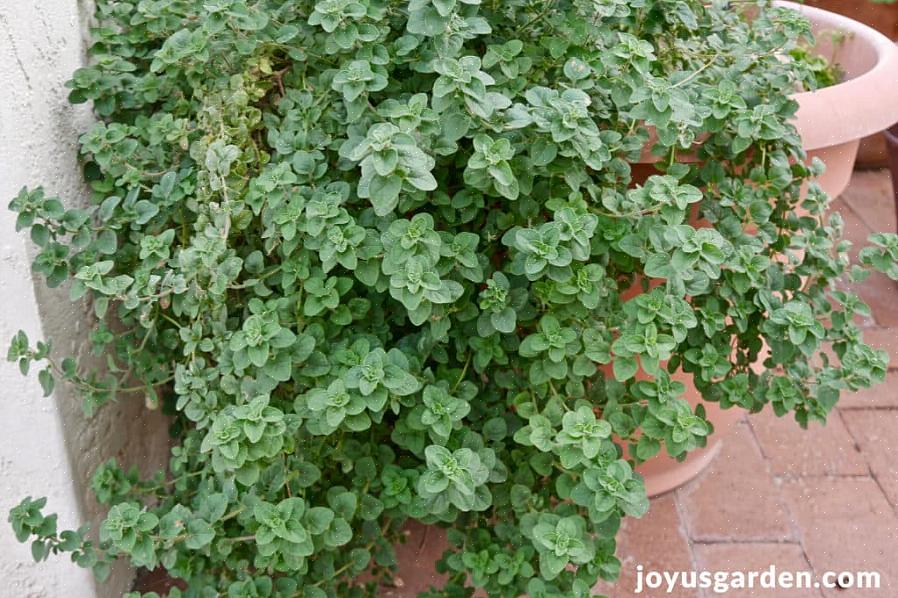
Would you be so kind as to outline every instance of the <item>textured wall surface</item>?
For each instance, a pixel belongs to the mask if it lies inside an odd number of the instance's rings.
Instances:
[[[84,354],[90,321],[88,307],[69,303],[66,290],[47,290],[41,280],[32,280],[29,266],[35,250],[25,234],[14,233],[14,215],[5,207],[23,185],[41,185],[70,205],[86,201],[77,158],[77,136],[91,125],[90,108],[69,106],[64,83],[85,59],[85,16],[89,7],[77,1],[6,0],[0,4],[0,226],[0,386],[0,421],[4,425],[0,444],[0,598],[71,598],[117,596],[130,585],[131,571],[119,566],[108,584],[95,589],[92,578],[65,558],[51,556],[49,562],[33,564],[28,545],[17,544],[6,521],[7,510],[25,496],[49,496],[47,512],[59,512],[61,529],[99,521],[102,511],[89,492],[89,477],[96,465],[114,455],[121,463],[138,464],[147,473],[163,464],[166,451],[165,423],[158,414],[146,411],[141,397],[123,398],[89,421],[82,416],[79,400],[62,387],[51,398],[43,398],[35,376],[22,377],[15,366],[5,361],[5,348],[14,332],[23,328],[33,339],[52,338],[57,357]]]

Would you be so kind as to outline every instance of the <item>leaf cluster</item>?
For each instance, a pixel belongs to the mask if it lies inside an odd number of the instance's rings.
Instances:
[[[619,572],[614,539],[623,517],[643,515],[649,506],[636,465],[663,451],[677,459],[706,444],[712,428],[699,401],[793,415],[802,424],[825,419],[840,394],[883,381],[888,356],[864,344],[855,318],[870,312],[844,283],[877,269],[898,280],[898,237],[882,233],[853,265],[840,220],[815,182],[823,166],[807,160],[792,124],[797,105],[787,95],[819,68],[804,53],[811,30],[800,14],[761,2],[752,20],[738,3],[692,0],[228,0],[141,2],[98,0],[90,63],[69,82],[72,102],[91,102],[99,120],[80,140],[91,195],[88,207],[74,208],[38,189],[23,189],[10,206],[39,249],[33,266],[52,287],[67,282],[73,300],[89,299],[97,317],[90,346],[108,365],[96,372],[18,334],[7,355],[26,373],[35,365],[48,395],[59,378],[76,386],[89,413],[110,400],[140,400],[171,415],[173,442],[168,470],[147,480],[111,461],[98,469],[91,485],[109,511],[96,540],[57,529],[42,500],[26,499],[9,517],[18,538],[31,541],[36,559],[62,551],[101,576],[114,559],[165,571],[185,587],[171,595],[318,598],[374,596],[396,569],[395,547],[408,520],[448,527],[450,545],[439,565],[449,581],[425,596],[468,596],[476,585],[495,597],[579,598]]]

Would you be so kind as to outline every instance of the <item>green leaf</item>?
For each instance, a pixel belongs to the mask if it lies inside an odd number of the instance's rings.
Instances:
[[[380,516],[384,509],[384,505],[382,501],[370,495],[363,495],[359,507],[359,516],[366,521],[374,521]]]
[[[383,382],[386,387],[394,394],[398,396],[406,396],[417,392],[421,387],[421,383],[412,375],[398,367],[388,363],[384,368],[385,374]]]
[[[535,166],[547,166],[555,160],[558,152],[558,148],[554,143],[544,140],[538,140],[530,146],[530,155],[531,163]]]
[[[319,535],[324,533],[334,520],[334,512],[330,509],[323,507],[314,507],[306,512],[306,525],[312,535]]]
[[[613,365],[613,370],[615,378],[619,381],[624,382],[635,376],[638,369],[638,363],[635,357],[622,357],[618,356],[614,358]]]
[[[352,529],[344,519],[338,517],[333,523],[329,530],[325,533],[324,538],[325,542],[330,546],[335,547],[342,546],[350,542],[353,536]]]
[[[636,446],[636,456],[642,460],[646,460],[656,455],[660,450],[660,443],[655,439],[643,435],[639,440]]]
[[[350,520],[353,518],[357,508],[358,503],[356,495],[351,492],[341,492],[333,497],[329,502],[334,512],[340,517],[346,520]]]
[[[301,462],[294,465],[294,469],[296,473],[296,480],[300,487],[305,488],[313,486],[321,477],[321,470],[315,465],[308,462]]]
[[[46,398],[52,394],[55,387],[55,379],[52,370],[48,369],[41,370],[38,374],[38,379],[43,391],[43,394]]]
[[[44,500],[25,499],[9,513],[12,533],[40,559],[61,551],[102,578],[115,558],[130,567],[161,568],[192,586],[169,595],[323,598],[378,592],[355,582],[397,564],[394,542],[408,520],[443,526],[452,548],[438,566],[449,582],[437,595],[464,596],[466,583],[486,596],[583,597],[621,568],[613,553],[622,518],[648,510],[643,481],[631,466],[663,453],[679,459],[707,445],[713,423],[681,397],[696,391],[709,401],[756,411],[767,405],[802,425],[826,419],[840,396],[888,379],[888,354],[864,343],[858,321],[878,318],[857,293],[873,271],[898,280],[898,235],[875,233],[858,248],[845,240],[846,220],[832,207],[820,159],[807,159],[795,126],[795,93],[839,83],[838,60],[812,43],[810,23],[798,12],[755,1],[750,12],[726,2],[560,2],[456,0],[268,2],[170,1],[95,2],[89,58],[67,84],[72,102],[90,103],[97,120],[76,141],[85,164],[83,181],[91,199],[74,209],[39,188],[23,189],[9,201],[16,227],[35,242],[33,271],[93,314],[75,310],[66,325],[89,328],[73,359],[17,333],[6,357],[50,394],[61,380],[91,414],[108,401],[136,400],[172,419],[167,470],[150,476],[106,462],[89,483],[108,510],[95,540],[82,530],[59,530]]]
[[[368,195],[376,214],[380,216],[384,216],[391,213],[397,207],[399,200],[399,195],[402,185],[402,179],[396,174],[385,177],[375,175],[372,179],[368,191]]]
[[[558,556],[556,554],[549,552],[541,552],[539,561],[541,574],[545,579],[550,580],[555,579],[564,569],[569,562],[567,558]]]
[[[198,550],[212,542],[216,535],[214,528],[209,523],[202,519],[196,518],[188,521],[188,536],[185,545],[192,550]]]
[[[357,574],[367,569],[371,560],[371,554],[368,550],[361,548],[355,548],[350,553],[349,558],[352,565],[352,571]]]
[[[136,224],[145,224],[159,213],[159,209],[158,206],[146,200],[140,200],[135,205],[135,209],[137,213],[137,219],[135,220]]]

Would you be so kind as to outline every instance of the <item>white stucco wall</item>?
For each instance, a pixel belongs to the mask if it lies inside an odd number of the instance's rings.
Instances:
[[[31,339],[52,338],[57,356],[83,355],[87,345],[84,338],[90,322],[88,306],[70,304],[65,290],[47,290],[41,280],[33,281],[29,268],[35,250],[25,233],[14,233],[15,215],[5,207],[22,186],[42,186],[71,205],[86,201],[77,160],[77,138],[92,122],[88,106],[70,107],[63,84],[85,59],[85,18],[89,7],[77,0],[0,0],[0,423],[4,427],[0,435],[0,598],[80,598],[118,596],[129,587],[132,574],[124,565],[117,568],[108,584],[96,589],[90,576],[63,556],[36,565],[32,562],[29,546],[17,543],[6,520],[9,508],[28,495],[49,497],[47,512],[58,512],[61,530],[92,522],[95,529],[103,510],[92,500],[88,480],[96,465],[114,455],[123,463],[140,465],[145,473],[164,464],[166,449],[165,423],[158,414],[146,411],[139,397],[119,401],[89,421],[83,417],[78,400],[62,387],[51,398],[43,398],[35,375],[23,378],[15,365],[4,361],[9,339],[18,329],[24,329]]]

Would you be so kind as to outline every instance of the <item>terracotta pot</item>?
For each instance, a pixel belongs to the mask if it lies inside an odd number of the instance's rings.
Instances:
[[[671,377],[687,386],[684,398],[694,408],[701,403],[704,407],[707,419],[714,425],[714,432],[708,439],[705,447],[691,451],[686,459],[681,462],[668,456],[663,448],[661,453],[636,467],[636,471],[643,475],[647,494],[651,498],[672,490],[688,482],[704,470],[711,462],[719,450],[721,441],[726,436],[725,432],[747,413],[743,408],[735,407],[724,410],[716,403],[704,401],[701,395],[692,382],[691,375],[678,371]]]
[[[815,33],[839,31],[849,34],[835,49],[830,36],[819,34],[817,48],[822,55],[833,56],[844,73],[845,80],[839,84],[811,92],[796,93],[793,97],[799,104],[795,124],[810,159],[818,157],[827,165],[826,171],[817,181],[826,192],[834,197],[842,193],[847,186],[853,170],[861,139],[879,133],[898,121],[898,47],[885,36],[872,28],[845,16],[810,6],[782,0],[775,0],[773,4],[798,10],[810,20]],[[643,150],[639,163],[634,165],[634,175],[637,180],[653,172],[652,165],[663,159],[650,154],[651,140]],[[679,157],[684,161],[696,161],[694,154],[684,154]]]
[[[868,1],[825,0],[804,0],[808,5],[844,15],[871,27],[877,30],[894,41],[898,41],[898,4],[887,5]],[[857,168],[881,168],[888,165],[888,155],[885,136],[882,132],[862,138],[856,164]]]
[[[818,157],[826,163],[827,169],[818,182],[832,197],[838,195],[847,187],[856,160],[860,139],[879,132],[898,121],[898,48],[890,39],[874,29],[845,16],[793,2],[777,1],[777,5],[792,8],[802,13],[811,21],[815,33],[836,30],[849,34],[837,48],[832,48],[830,36],[818,36],[820,53],[827,56],[833,56],[844,72],[846,78],[842,83],[815,91],[795,94],[799,107],[795,123],[809,157]]]
[[[895,205],[898,206],[898,122],[884,132],[884,138],[887,144],[887,149],[888,165],[890,169],[893,188],[893,192],[895,200]]]
[[[724,410],[716,403],[704,401],[701,395],[692,382],[692,376],[680,370],[671,375],[672,379],[682,383],[686,388],[684,399],[694,408],[700,404],[704,405],[706,416],[714,427],[714,432],[708,439],[705,447],[691,451],[686,459],[681,462],[668,456],[662,447],[661,453],[636,467],[636,471],[643,476],[648,497],[654,497],[674,489],[684,484],[696,476],[708,466],[718,452],[720,443],[727,430],[747,413],[744,409],[737,407]],[[642,293],[640,284],[635,284],[621,295],[622,302],[629,300]],[[708,222],[699,220],[694,213],[689,221],[692,226],[708,226]],[[601,366],[606,377],[613,377],[612,366]],[[651,279],[649,283],[650,289],[661,284],[662,280]],[[614,441],[623,446],[625,456],[629,456],[625,444],[616,437]],[[646,379],[647,375],[640,369],[636,379]]]
[[[686,459],[681,462],[668,456],[662,449],[662,453],[635,468],[644,478],[646,492],[649,497],[655,497],[680,487],[701,473],[712,461],[716,455],[727,430],[744,416],[745,410],[736,407],[724,410],[716,403],[705,402],[692,384],[685,379],[680,379],[687,387],[685,398],[693,407],[704,404],[707,418],[714,426],[714,432],[709,438],[705,447],[691,451]]]
[[[827,0],[807,0],[805,4],[844,15],[874,28],[894,41],[898,39],[898,4],[889,5],[876,3],[871,1]],[[878,133],[861,139],[860,146],[856,162],[856,168],[881,168],[888,165],[888,157],[884,133]]]

